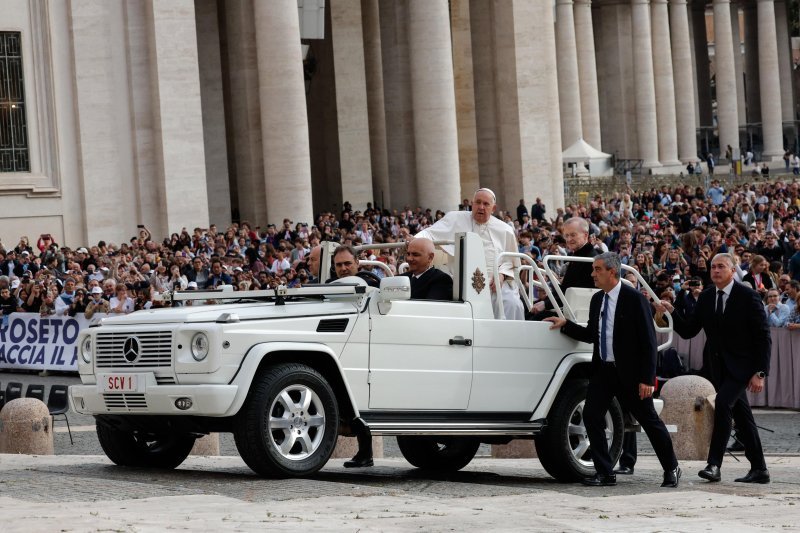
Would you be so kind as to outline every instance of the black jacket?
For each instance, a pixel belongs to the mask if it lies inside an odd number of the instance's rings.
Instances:
[[[569,262],[567,266],[563,279],[560,285],[564,293],[569,287],[590,288],[596,287],[591,276],[592,270],[592,262]],[[598,255],[597,250],[588,242],[572,255],[576,257],[594,257]],[[548,298],[545,302],[545,309],[552,309],[553,307]]]
[[[637,387],[639,383],[650,384],[655,383],[657,343],[650,304],[640,292],[622,282],[614,317],[613,351],[617,370],[621,380],[626,386]],[[604,291],[599,291],[591,298],[589,320],[586,327],[568,321],[566,325],[562,328],[562,332],[577,340],[593,344],[592,366],[597,370],[602,361],[600,356],[598,331]]]
[[[410,278],[411,284],[411,300],[442,300],[449,301],[453,299],[453,281],[451,277],[442,271],[435,268],[431,268],[415,279],[411,272],[406,272],[402,275]]]
[[[715,314],[717,289],[713,285],[701,293],[693,313],[687,314],[678,309],[673,313],[674,331],[684,338],[689,339],[697,335],[702,328],[706,334],[704,357],[706,364],[711,363],[710,375],[716,384],[721,381],[721,367],[714,365],[714,361],[721,360],[724,366],[733,377],[742,382],[747,382],[758,371],[769,372],[771,349],[771,337],[766,315],[760,296],[757,292],[735,281],[724,309],[722,324],[718,323]]]

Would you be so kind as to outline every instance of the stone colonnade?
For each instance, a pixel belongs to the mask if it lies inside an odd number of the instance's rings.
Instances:
[[[550,205],[562,202],[561,132],[553,13],[546,2],[449,0],[335,0],[326,3],[326,40],[310,42],[314,66],[303,87],[299,59],[301,39],[296,27],[296,1],[261,2],[243,1],[218,3],[222,16],[226,115],[231,190],[241,218],[253,221],[312,220],[312,211],[338,209],[345,200],[362,211],[372,200],[387,207],[418,206],[452,210],[480,185],[494,188],[501,206],[515,206],[519,200],[540,197]],[[594,63],[583,61],[581,84],[587,94],[598,93]],[[599,141],[599,109],[587,107],[585,122]],[[591,5],[587,0],[576,22],[591,32]],[[594,56],[594,41],[582,35],[579,51]],[[573,106],[580,118],[583,101],[576,100]],[[194,0],[199,4],[214,0]]]
[[[718,133],[722,149],[746,145],[745,128],[757,125],[765,159],[779,158],[785,149],[785,127],[795,116],[786,0],[330,0],[325,3],[325,39],[304,40],[297,0],[148,0],[113,3],[87,0],[52,5],[53,12],[71,24],[69,44],[72,67],[80,188],[68,201],[85,208],[84,242],[107,237],[107,227],[120,227],[116,240],[127,239],[136,223],[147,222],[154,234],[166,234],[184,227],[228,224],[231,216],[260,225],[285,219],[312,222],[315,211],[340,209],[344,200],[363,210],[370,201],[386,207],[419,206],[450,210],[480,185],[493,188],[504,210],[539,197],[552,208],[563,204],[562,150],[581,138],[598,149],[622,158],[641,159],[654,173],[676,173],[706,149],[698,143],[698,131]],[[303,60],[303,45],[310,46],[309,59]]]
[[[721,156],[730,144],[735,153],[748,142],[744,135],[746,124],[761,126],[764,160],[780,157],[784,153],[784,122],[794,120],[793,89],[790,82],[791,63],[785,0],[556,0],[555,5],[562,143],[567,146],[582,138],[598,148],[622,158],[642,159],[645,167],[659,173],[675,173],[705,149],[697,144],[698,128],[717,129]],[[716,111],[714,120],[711,81],[715,81]],[[713,72],[710,68],[709,43],[713,39]],[[585,117],[599,116],[600,134],[593,122]],[[712,22],[709,35],[706,26],[707,16]],[[593,34],[593,47],[584,44]],[[600,96],[594,84],[599,84]]]

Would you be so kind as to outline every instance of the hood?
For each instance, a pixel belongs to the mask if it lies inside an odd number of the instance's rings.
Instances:
[[[102,325],[120,325],[145,324],[215,322],[223,313],[235,313],[241,321],[310,316],[331,315],[338,315],[358,312],[358,308],[353,301],[305,301],[303,302],[288,302],[284,305],[277,306],[273,303],[258,302],[258,303],[210,305],[198,305],[170,308],[165,308],[139,311],[126,315],[103,318]]]

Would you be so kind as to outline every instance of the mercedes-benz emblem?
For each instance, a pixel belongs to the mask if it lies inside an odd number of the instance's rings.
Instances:
[[[140,342],[138,338],[132,336],[127,338],[124,342],[123,347],[123,356],[127,362],[132,363],[136,361],[139,357],[140,353]]]

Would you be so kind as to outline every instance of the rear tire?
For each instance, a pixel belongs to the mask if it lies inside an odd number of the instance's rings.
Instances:
[[[173,469],[180,465],[189,455],[196,439],[195,435],[185,434],[154,435],[141,432],[129,432],[120,430],[98,422],[96,428],[98,439],[104,452],[111,461],[120,466],[165,469]]]
[[[297,477],[310,475],[322,468],[328,461],[336,445],[339,416],[337,401],[332,388],[321,374],[311,367],[301,364],[282,364],[262,370],[255,377],[247,399],[237,418],[234,436],[237,448],[242,458],[251,469],[262,476],[283,477]]]
[[[535,438],[535,443],[538,457],[543,467],[552,477],[561,482],[575,482],[595,474],[595,469],[591,459],[591,450],[583,419],[583,412],[588,384],[585,380],[573,380],[564,384],[549,414],[547,426],[542,433]],[[615,397],[606,414],[606,436],[612,463],[616,464],[622,452],[622,443],[624,432],[623,410]]]
[[[421,469],[443,472],[455,472],[467,466],[475,456],[480,445],[479,440],[467,437],[425,436],[398,436],[397,440],[399,448],[405,459],[414,466]]]

